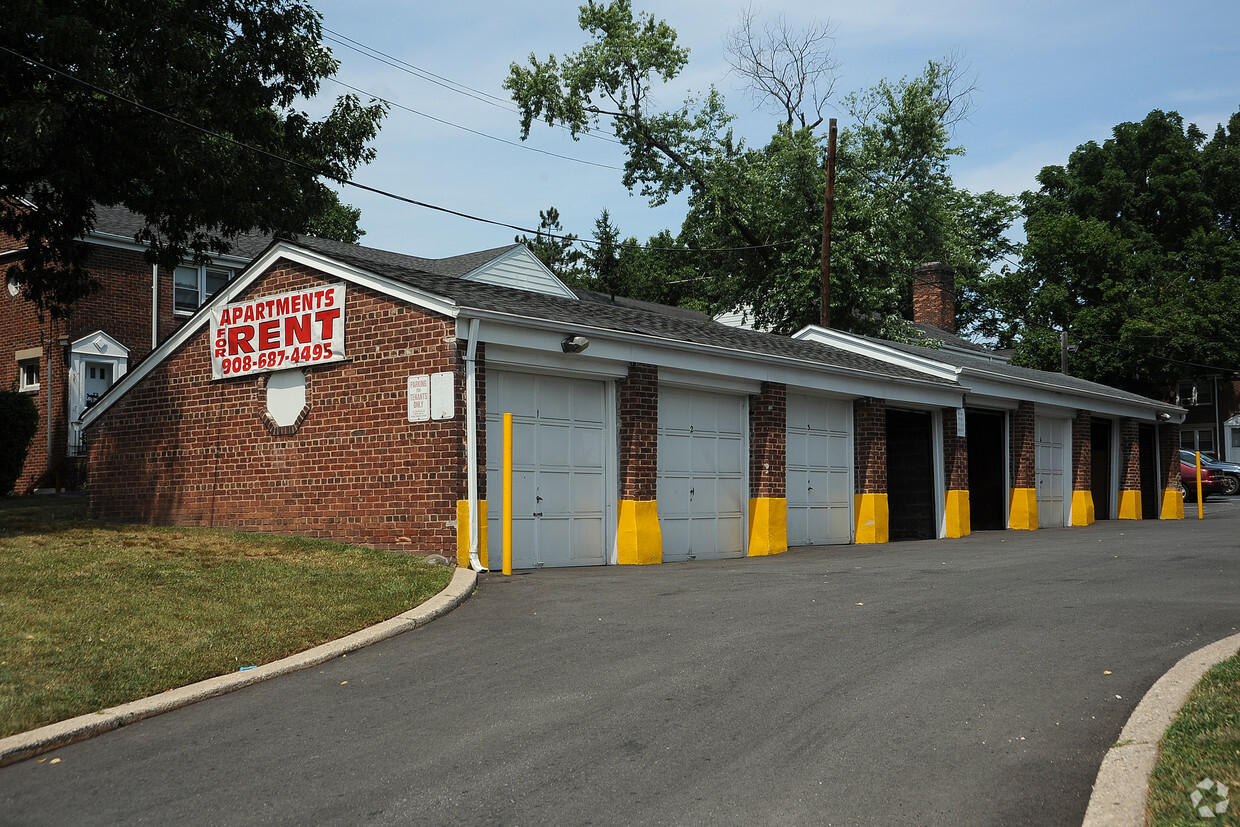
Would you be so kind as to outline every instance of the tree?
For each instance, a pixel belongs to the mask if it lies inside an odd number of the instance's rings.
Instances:
[[[361,214],[360,209],[340,202],[334,191],[328,190],[323,208],[311,215],[304,232],[312,236],[356,244],[366,232],[359,225]]]
[[[798,35],[781,22],[760,32],[751,13],[733,37],[734,56],[756,95],[771,96],[786,118],[767,146],[751,150],[727,128],[732,118],[715,89],[669,112],[654,109],[655,80],[670,81],[687,65],[688,52],[677,45],[674,29],[644,13],[635,17],[627,0],[602,5],[592,0],[582,7],[578,22],[593,40],[575,54],[512,65],[506,85],[520,109],[523,137],[536,119],[568,127],[574,135],[607,122],[628,153],[623,182],[658,204],[687,188],[690,208],[676,242],[695,251],[692,277],[681,268],[679,282],[695,284],[708,278],[715,311],[745,306],[761,325],[786,333],[817,319],[824,157],[823,137],[814,132],[835,66],[829,57],[830,29],[823,24]],[[1015,214],[1010,200],[993,193],[977,196],[954,188],[946,171],[947,159],[963,150],[950,147],[950,128],[969,109],[971,86],[955,58],[930,64],[923,77],[880,86],[849,101],[857,125],[842,135],[836,214],[839,288],[832,291],[833,317],[846,329],[900,336],[906,328],[899,318],[911,305],[911,267],[934,259],[954,264],[968,282],[1006,248],[1001,236]],[[817,87],[797,72],[818,73]]]
[[[531,53],[528,66],[512,63],[505,83],[520,111],[522,138],[527,138],[534,120],[567,127],[574,138],[607,120],[628,155],[621,182],[630,189],[638,188],[656,207],[687,187],[703,189],[708,162],[720,141],[731,142],[726,127],[732,118],[713,86],[701,101],[689,99],[677,110],[654,112],[655,80],[670,81],[688,64],[688,50],[676,45],[676,33],[667,23],[642,12],[635,19],[629,0],[615,0],[607,5],[590,0],[580,8],[579,24],[594,39],[577,52],[558,59],[553,55],[542,61]],[[735,221],[735,229],[755,246],[763,243],[743,222]]]
[[[1057,370],[1060,356],[1059,333],[1066,330],[1078,349],[1069,371],[1087,378],[1158,397],[1177,376],[1200,371],[1191,365],[1232,367],[1240,361],[1240,248],[1237,244],[1240,170],[1240,112],[1210,139],[1193,124],[1186,127],[1178,113],[1154,110],[1140,123],[1120,123],[1106,142],[1081,144],[1070,156],[1066,166],[1046,166],[1037,177],[1041,188],[1021,196],[1027,239],[1019,267],[984,285],[984,299],[994,315],[988,326],[1002,344],[1017,346],[1017,362]]]
[[[993,192],[974,194],[954,186],[947,168],[950,158],[964,151],[950,143],[950,127],[969,98],[959,94],[957,64],[930,62],[922,76],[893,83],[884,80],[872,89],[847,96],[845,106],[854,123],[840,133],[837,161],[831,295],[833,325],[852,332],[908,339],[913,267],[928,261],[946,262],[957,268],[962,323],[968,327],[977,312],[972,290],[986,269],[1012,248],[1003,235],[1016,213],[1011,199]],[[724,304],[749,309],[758,325],[785,333],[817,321],[820,284],[820,238],[824,193],[824,138],[808,129],[792,129],[785,123],[765,148],[716,155],[709,188],[693,194],[681,238],[691,245],[726,250],[708,255],[706,265],[726,287],[720,293]],[[738,247],[745,241],[719,219],[728,202],[740,202],[744,217],[770,245],[774,254],[760,257]]]
[[[12,492],[21,473],[31,444],[39,426],[39,412],[32,395],[14,390],[0,391],[0,420],[6,424],[0,435],[0,497]]]
[[[544,265],[559,278],[567,283],[574,281],[578,277],[585,255],[575,247],[577,240],[575,235],[565,233],[557,209],[552,206],[544,211],[540,211],[540,223],[534,237],[522,235],[515,237],[516,243],[525,244]]]
[[[823,120],[822,112],[834,89],[841,63],[831,53],[829,45],[834,42],[835,27],[828,21],[817,21],[802,29],[791,28],[782,15],[772,22],[760,23],[752,7],[743,11],[737,28],[729,33],[726,44],[729,63],[733,71],[746,81],[750,95],[759,106],[773,101],[786,117],[787,127],[816,128]]]
[[[165,2],[80,3],[73,0],[31,0],[8,7],[0,36],[0,143],[5,161],[0,170],[0,229],[18,238],[28,248],[10,274],[23,282],[26,295],[41,308],[60,313],[92,287],[75,240],[92,230],[95,205],[122,205],[145,217],[147,224],[136,240],[149,244],[152,257],[167,266],[189,257],[199,262],[229,250],[229,240],[248,230],[265,233],[332,232],[339,225],[326,218],[340,203],[322,179],[345,181],[357,165],[369,161],[384,107],[349,95],[337,99],[330,113],[316,120],[300,109],[338,65],[321,42],[321,16],[300,0],[256,0],[242,4],[221,0],[172,0]]]

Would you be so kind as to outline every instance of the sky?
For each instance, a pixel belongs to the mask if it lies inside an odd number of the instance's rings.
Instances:
[[[1041,167],[1065,163],[1074,148],[1089,141],[1104,142],[1116,124],[1143,119],[1152,109],[1175,111],[1210,134],[1240,108],[1240,4],[1231,0],[1164,2],[1101,0],[943,0],[937,3],[884,0],[839,4],[796,0],[770,4],[761,0],[633,0],[634,12],[649,11],[677,31],[679,45],[689,48],[689,63],[681,75],[657,90],[657,99],[669,108],[715,85],[736,117],[735,129],[752,147],[766,144],[779,120],[771,110],[756,110],[727,64],[724,41],[748,7],[761,22],[782,17],[794,28],[825,20],[834,27],[833,54],[842,66],[827,114],[847,126],[843,95],[921,72],[929,60],[959,53],[977,81],[973,115],[956,129],[955,141],[967,151],[950,166],[955,183],[965,189],[1016,194],[1034,188]],[[665,228],[678,231],[684,214],[683,197],[655,209],[620,183],[624,149],[612,141],[586,136],[575,142],[563,130],[536,123],[523,143],[515,107],[502,87],[511,63],[573,52],[589,41],[577,22],[578,3],[548,0],[535,4],[475,0],[450,4],[403,0],[316,0],[340,71],[321,91],[331,97],[357,89],[393,102],[376,143],[377,158],[354,174],[355,182],[424,203],[522,228],[537,228],[540,210],[556,206],[566,231],[588,239],[603,208],[624,236],[644,240]],[[518,232],[346,187],[341,199],[362,209],[363,245],[436,259],[511,243]],[[397,67],[404,64],[482,93],[466,95]],[[350,40],[392,57],[386,64],[347,46]]]

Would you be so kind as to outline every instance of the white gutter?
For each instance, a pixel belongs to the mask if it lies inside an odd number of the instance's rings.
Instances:
[[[741,359],[752,363],[803,366],[814,372],[881,380],[895,384],[960,391],[961,387],[955,380],[944,377],[945,382],[936,382],[923,379],[890,375],[839,365],[828,365],[815,360],[761,353],[737,348],[729,345],[712,345],[675,339],[655,334],[627,331],[568,321],[534,318],[516,313],[462,306],[461,311],[476,314],[481,318],[512,324],[528,329],[562,332],[579,331],[608,339],[616,342],[652,345],[670,350]]]
[[[1160,409],[1164,409],[1171,416],[1179,415],[1178,424],[1186,417],[1187,411],[1177,406],[1144,397],[1133,398],[1116,396],[1105,392],[1090,389],[1069,387],[1042,380],[1030,378],[1016,378],[993,372],[984,368],[969,366],[961,366],[961,379],[966,388],[970,387],[964,379],[969,375],[973,375],[988,379],[996,384],[1010,387],[1033,386],[1064,396],[1074,396],[1094,400],[1103,400],[1144,409],[1154,409],[1155,422]]]
[[[471,570],[481,572],[489,570],[481,564],[479,556],[480,530],[477,440],[478,435],[477,414],[476,350],[478,342],[479,318],[470,318],[469,323],[468,339],[465,358],[467,470],[467,488],[469,527],[469,557]]]
[[[153,352],[158,346],[158,327],[159,317],[158,313],[159,309],[158,300],[158,264],[152,264],[152,294],[151,347]]]

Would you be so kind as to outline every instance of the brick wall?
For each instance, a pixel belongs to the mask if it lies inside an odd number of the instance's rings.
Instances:
[[[1120,425],[1120,490],[1141,491],[1140,449],[1139,440],[1139,424],[1133,419],[1124,419]]]
[[[946,490],[965,491],[969,489],[967,437],[957,436],[956,408],[948,408],[943,410],[943,433],[944,471]]]
[[[211,381],[207,331],[205,327],[114,405],[89,430],[91,516],[162,524],[206,526],[314,536],[390,549],[455,554],[457,501],[465,497],[463,370],[464,343],[455,342],[455,321],[405,305],[364,288],[348,285],[346,303],[346,362],[307,368],[307,416],[295,434],[274,437],[263,424],[265,393],[261,376]],[[406,377],[449,370],[458,377],[454,420],[408,423],[406,412]],[[329,282],[312,269],[280,260],[245,295],[247,299]]]
[[[1072,435],[1073,491],[1092,491],[1092,414],[1088,411],[1078,410],[1072,422]]]
[[[478,468],[478,501],[487,501],[487,436],[486,417],[487,413],[486,396],[485,344],[479,342],[475,354],[476,416],[475,430],[478,446],[477,458]],[[464,404],[465,384],[464,349],[468,343],[461,343],[462,349],[460,363],[460,392],[462,416],[464,416]],[[468,474],[468,454],[463,452],[461,474]]]
[[[885,399],[863,398],[854,402],[854,457],[856,493],[861,494],[887,493],[886,456],[886,414]]]
[[[1018,489],[1034,489],[1036,484],[1035,463],[1036,456],[1035,437],[1035,410],[1032,402],[1022,401],[1010,416],[1010,464],[1012,471],[1012,487]]]
[[[759,394],[750,396],[750,498],[787,498],[786,450],[787,434],[787,400],[786,385],[779,383],[764,382]]]
[[[627,377],[618,382],[617,402],[619,410],[619,495],[621,500],[652,501],[657,500],[658,426],[658,368],[652,365],[631,363]]]
[[[1158,425],[1159,436],[1160,466],[1163,478],[1159,487],[1163,490],[1175,490],[1182,487],[1182,482],[1179,453],[1180,443],[1180,425],[1167,423]]]

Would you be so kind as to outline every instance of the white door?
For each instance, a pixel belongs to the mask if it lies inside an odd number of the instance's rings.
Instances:
[[[787,400],[787,519],[788,545],[793,546],[852,542],[852,443],[851,439],[852,407],[850,402],[789,394]]]
[[[113,382],[113,365],[108,362],[86,362],[83,368],[83,383],[85,394],[85,406],[89,408],[110,388]]]
[[[606,562],[609,513],[609,469],[614,468],[614,449],[607,386],[602,381],[497,371],[487,371],[487,494],[489,523],[488,558],[491,570],[501,567],[503,495],[502,471],[503,445],[502,413],[513,413],[513,568],[600,565]]]
[[[659,397],[658,470],[657,504],[662,533],[664,562],[741,556],[745,554],[748,506],[747,446],[748,397],[661,386]]]
[[[1067,462],[1069,446],[1069,420],[1037,417],[1035,421],[1035,469],[1039,527],[1062,527],[1068,524],[1066,517],[1071,500],[1067,493],[1069,480]]]
[[[72,346],[68,377],[69,431],[68,451],[74,456],[81,450],[80,421],[83,414],[115,382],[125,375],[127,368],[128,349],[103,331],[97,331],[74,342]]]

